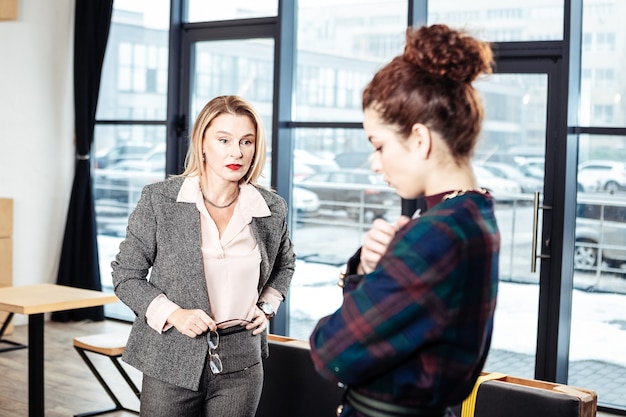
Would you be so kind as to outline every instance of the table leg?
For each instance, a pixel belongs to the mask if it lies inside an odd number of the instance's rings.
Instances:
[[[29,417],[44,417],[44,320],[44,313],[29,315],[28,336],[28,352],[29,398],[28,403]]]

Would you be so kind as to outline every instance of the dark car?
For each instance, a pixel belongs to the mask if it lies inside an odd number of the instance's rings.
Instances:
[[[349,169],[318,173],[304,179],[296,184],[300,187],[307,189],[316,193],[320,200],[320,208],[335,210],[345,210],[350,218],[359,218],[362,212],[365,215],[382,216],[390,209],[400,207],[400,198],[393,189],[386,185],[381,175],[366,169]]]

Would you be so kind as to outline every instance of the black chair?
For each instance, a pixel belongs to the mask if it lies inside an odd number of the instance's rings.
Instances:
[[[269,340],[269,356],[264,362],[264,387],[256,417],[316,417],[335,416],[337,408],[341,403],[344,390],[336,384],[322,378],[314,368],[307,342],[270,335]]]
[[[526,379],[502,375],[501,378],[485,381],[480,384],[476,393],[474,410],[467,410],[468,414],[474,417],[518,417],[541,416],[576,417],[596,417],[597,397],[595,391],[571,386],[530,379]],[[464,403],[452,408],[457,416],[462,416],[462,407]]]

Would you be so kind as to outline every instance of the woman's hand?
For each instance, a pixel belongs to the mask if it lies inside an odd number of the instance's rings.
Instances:
[[[171,324],[181,333],[192,338],[194,338],[205,333],[210,330],[213,331],[217,329],[215,321],[206,313],[200,309],[195,309],[191,310],[181,308],[176,310],[169,316],[167,321]]]
[[[370,273],[374,270],[383,254],[386,252],[389,244],[399,229],[410,221],[410,218],[402,215],[394,225],[380,218],[373,221],[372,227],[366,234],[364,243],[361,249],[360,263],[357,271],[362,274]]]
[[[255,335],[261,334],[268,326],[268,321],[267,317],[263,311],[257,306],[254,307],[253,316],[251,322],[246,325],[246,330],[252,330],[252,334]]]

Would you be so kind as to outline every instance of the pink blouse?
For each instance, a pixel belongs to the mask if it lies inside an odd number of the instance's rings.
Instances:
[[[280,292],[267,286],[257,300],[257,288],[259,280],[261,258],[258,246],[250,225],[252,218],[270,216],[271,212],[262,196],[252,185],[244,184],[240,186],[239,199],[234,208],[232,216],[220,239],[218,228],[206,209],[200,189],[198,177],[187,177],[183,183],[177,198],[177,202],[195,203],[200,214],[201,236],[201,246],[206,284],[212,311],[207,313],[218,323],[228,321],[218,327],[224,328],[239,324],[235,319],[252,320],[256,304],[260,300],[268,301],[277,310],[282,300]],[[147,323],[160,333],[172,327],[166,320],[179,306],[162,294],[152,301],[146,312]]]

